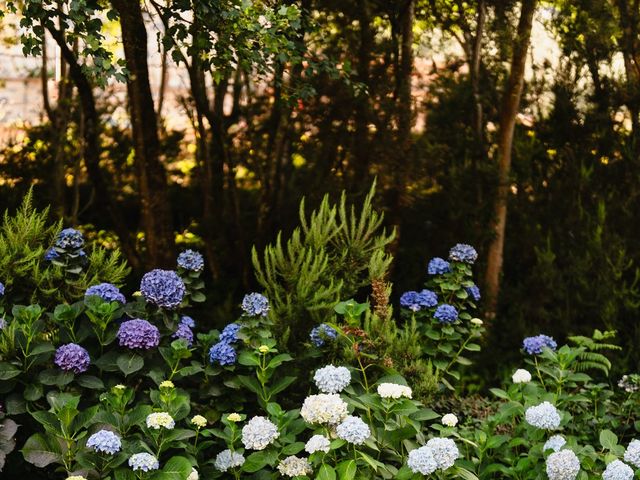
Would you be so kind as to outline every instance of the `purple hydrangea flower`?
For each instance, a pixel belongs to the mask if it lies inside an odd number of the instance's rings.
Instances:
[[[453,306],[448,304],[440,304],[434,313],[434,318],[441,323],[446,324],[451,324],[455,322],[458,318],[458,313],[457,309]]]
[[[476,260],[478,256],[477,252],[473,246],[466,244],[457,244],[453,247],[452,247],[449,253],[449,259],[452,261],[462,262],[464,263],[473,264]]]
[[[231,323],[226,326],[222,331],[218,341],[229,344],[233,344],[239,340],[238,335],[237,335],[242,326],[236,323]]]
[[[65,371],[71,371],[77,374],[85,372],[88,370],[90,363],[90,356],[86,349],[74,343],[71,343],[60,346],[56,351],[54,359],[54,363],[61,369]]]
[[[91,435],[87,441],[86,446],[99,453],[104,453],[112,455],[120,451],[122,445],[120,437],[111,431],[103,429]]]
[[[84,239],[82,233],[75,229],[72,228],[68,228],[63,230],[59,233],[55,242],[55,247],[64,250],[76,250],[80,248],[84,245]]]
[[[237,354],[235,350],[232,346],[227,343],[223,342],[219,342],[211,347],[209,354],[209,358],[211,363],[213,364],[217,362],[222,366],[232,365],[236,362]]]
[[[555,351],[557,344],[552,337],[542,334],[539,335],[525,338],[523,341],[523,348],[528,354],[533,355],[537,355],[542,353],[545,347]]]
[[[163,308],[174,309],[180,305],[184,297],[186,290],[184,283],[175,271],[156,269],[145,274],[142,279],[140,287],[141,293],[148,302]]]
[[[406,292],[400,297],[400,305],[415,312],[419,311],[424,308],[430,308],[436,306],[438,302],[437,295],[430,290],[426,289],[419,292],[411,291]]]
[[[196,272],[201,271],[204,267],[204,259],[201,253],[189,249],[180,253],[177,259],[177,265],[185,270]]]
[[[429,262],[427,270],[429,275],[439,275],[451,272],[449,262],[439,257],[433,257]]]
[[[92,296],[98,296],[103,300],[107,302],[112,302],[116,301],[125,304],[127,299],[124,296],[116,286],[110,283],[100,283],[102,284],[95,285],[88,288],[85,293],[85,297]]]
[[[195,327],[195,323],[194,319],[188,316],[182,316],[180,321],[180,325],[181,324],[185,325],[190,328],[194,328]]]
[[[172,338],[181,339],[187,340],[189,348],[193,345],[194,335],[192,331],[186,324],[180,323],[177,329],[172,336]]]
[[[246,315],[251,316],[266,316],[269,310],[269,303],[267,298],[263,295],[259,293],[251,293],[244,296],[242,303],[242,308]]]
[[[158,347],[160,340],[160,333],[157,327],[145,320],[139,319],[133,319],[122,323],[117,334],[120,346],[124,346],[131,349],[148,349]]]
[[[481,298],[480,290],[479,290],[478,286],[474,284],[470,287],[466,287],[465,289],[468,295],[476,302],[478,302]]]
[[[318,347],[322,347],[327,341],[331,341],[336,339],[338,334],[337,331],[328,325],[323,323],[313,328],[310,333],[310,338],[313,344]]]

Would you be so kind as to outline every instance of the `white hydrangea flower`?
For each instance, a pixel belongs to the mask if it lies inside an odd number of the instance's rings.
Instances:
[[[300,412],[301,416],[307,423],[314,424],[322,424],[335,425],[341,422],[348,414],[347,404],[343,401],[339,395],[335,394],[320,394],[309,396],[305,399]]]
[[[307,442],[305,446],[305,451],[311,454],[320,451],[325,453],[329,452],[330,448],[330,443],[329,439],[322,435],[313,435]]]
[[[412,397],[412,389],[407,386],[391,383],[381,383],[377,388],[377,392],[379,396],[383,398],[387,398],[398,399],[404,397],[411,399]]]
[[[245,458],[239,453],[226,449],[217,454],[214,464],[215,468],[221,472],[225,472],[230,469],[242,466],[245,462]]]
[[[512,381],[517,384],[526,383],[530,382],[532,379],[531,373],[524,369],[517,369],[512,376]]]
[[[432,438],[427,442],[426,446],[431,449],[438,468],[442,470],[446,470],[454,465],[455,461],[459,458],[460,454],[458,448],[453,440],[446,438]]]
[[[312,468],[310,464],[306,458],[301,458],[294,456],[289,456],[282,460],[278,465],[278,471],[284,476],[292,477],[308,475],[312,473]]]
[[[625,452],[624,456],[624,460],[637,468],[640,468],[640,440],[634,439],[629,444]]]
[[[634,476],[634,470],[622,461],[618,460],[614,460],[607,465],[605,470],[602,476],[603,480],[632,480]]]
[[[566,449],[550,454],[546,461],[546,470],[549,480],[575,480],[580,470],[580,462],[578,458],[572,450]]]
[[[409,452],[407,464],[413,473],[419,473],[426,476],[431,474],[437,470],[438,466],[431,448],[423,446]]]
[[[172,429],[175,427],[175,422],[171,415],[165,412],[156,412],[148,415],[146,419],[146,424],[148,428],[155,429],[157,430],[161,428]]]
[[[455,427],[458,423],[458,419],[456,415],[452,413],[448,413],[442,417],[441,422],[444,425],[450,427]]]
[[[199,475],[198,471],[194,468],[192,468],[192,470],[190,474],[187,478],[186,480],[199,480]]]
[[[543,451],[552,450],[556,452],[561,450],[563,446],[567,443],[565,439],[562,435],[554,435],[548,439],[545,443],[543,447]]]
[[[314,375],[314,381],[319,390],[323,393],[339,393],[351,383],[351,374],[347,368],[343,366],[336,367],[332,365],[328,365],[317,370]]]
[[[262,450],[280,436],[276,425],[266,418],[262,416],[254,416],[242,429],[242,442],[247,449],[258,450]]]
[[[371,432],[368,425],[358,417],[354,416],[348,416],[337,426],[336,431],[338,437],[350,443],[357,445],[362,445],[371,434]]]
[[[537,428],[548,430],[558,429],[561,419],[560,415],[556,407],[549,402],[545,401],[538,405],[527,408],[525,412],[525,419],[528,424]]]

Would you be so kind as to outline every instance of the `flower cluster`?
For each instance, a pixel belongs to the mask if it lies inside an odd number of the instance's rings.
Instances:
[[[398,399],[404,397],[411,399],[412,397],[412,389],[407,386],[391,383],[382,383],[378,385],[377,390],[378,395],[383,398],[387,398]]]
[[[625,451],[624,456],[624,460],[637,468],[640,468],[640,440],[634,439],[629,444]]]
[[[309,439],[305,445],[305,451],[311,454],[318,452],[322,452],[327,453],[330,449],[330,440],[323,435],[314,435]]]
[[[3,296],[5,292],[5,286],[1,281],[0,283],[0,296]]]
[[[555,406],[545,400],[541,404],[527,408],[525,412],[525,419],[528,424],[537,428],[548,430],[557,429],[560,424],[561,418],[559,413]]]
[[[198,428],[203,428],[207,426],[207,421],[205,417],[201,415],[196,415],[191,419],[191,423],[197,427]]]
[[[242,442],[247,449],[256,450],[262,450],[279,437],[278,427],[268,419],[262,416],[254,416],[242,429]]]
[[[200,253],[190,249],[181,252],[178,256],[177,261],[177,265],[181,268],[188,271],[199,272],[203,270],[204,266],[204,258]]]
[[[438,465],[434,457],[433,452],[428,446],[423,446],[409,452],[407,464],[413,473],[419,473],[426,476],[431,474],[437,470]]]
[[[323,323],[313,328],[310,333],[310,338],[313,344],[317,347],[322,347],[327,341],[331,341],[336,339],[338,334],[337,331],[328,325]]]
[[[64,250],[76,250],[82,248],[84,244],[84,238],[81,232],[75,229],[71,228],[66,228],[59,233],[56,239],[55,243],[55,247]]]
[[[458,423],[458,419],[456,415],[451,413],[448,413],[443,416],[441,420],[441,423],[446,426],[451,427],[455,427]]]
[[[622,461],[618,460],[614,460],[607,465],[605,470],[602,476],[603,480],[632,480],[634,477],[634,470]]]
[[[163,412],[155,412],[147,415],[146,422],[147,428],[158,430],[162,428],[172,430],[175,426],[175,422],[169,413]]]
[[[556,452],[560,451],[566,444],[565,438],[561,435],[554,435],[548,439],[545,443],[543,447],[543,451],[552,450]]]
[[[144,472],[148,472],[159,468],[159,463],[157,458],[149,453],[144,452],[132,455],[129,459],[128,463],[132,470],[136,471],[140,470]]]
[[[423,309],[435,307],[438,303],[438,299],[436,294],[430,290],[425,289],[419,292],[413,291],[407,291],[401,296],[400,301],[401,306],[409,309],[414,312],[419,311]]]
[[[449,256],[449,261],[455,261],[469,264],[473,264],[477,260],[478,256],[477,252],[473,246],[466,244],[457,244],[450,249]]]
[[[209,352],[209,357],[210,363],[214,364],[216,362],[223,366],[233,365],[236,362],[237,356],[236,350],[232,346],[228,344],[223,342],[219,342],[212,346]]]
[[[544,348],[548,348],[554,351],[557,347],[557,343],[555,342],[553,338],[543,334],[539,335],[525,338],[523,341],[523,348],[528,354],[533,355],[537,355],[543,352]]]
[[[116,286],[110,283],[100,283],[102,284],[95,285],[88,288],[85,293],[85,297],[93,296],[97,296],[101,298],[104,302],[119,302],[125,305],[126,301],[125,297]]]
[[[238,333],[241,329],[241,325],[236,323],[231,323],[226,326],[222,331],[219,338],[219,341],[224,343],[231,344],[235,343],[239,340]]]
[[[442,304],[437,307],[434,313],[434,318],[439,322],[443,324],[451,324],[457,321],[458,317],[458,313],[457,309],[453,306],[448,304]]]
[[[182,302],[186,292],[185,286],[182,280],[175,271],[155,269],[143,275],[140,286],[140,290],[146,301],[159,307],[169,309],[176,309]]]
[[[470,296],[472,300],[476,302],[480,301],[481,297],[480,290],[478,286],[474,284],[474,285],[465,288],[466,293]]]
[[[190,328],[193,329],[195,326],[196,325],[194,319],[189,316],[182,316],[180,320],[180,324],[183,325],[185,325]]]
[[[65,371],[70,371],[76,373],[76,374],[85,372],[88,370],[90,363],[90,359],[89,354],[86,349],[74,343],[69,343],[58,348],[55,354],[54,363],[60,368]]]
[[[311,395],[305,398],[300,413],[302,417],[307,423],[314,424],[319,424],[338,425],[348,414],[347,405],[338,394],[319,394],[317,395]]]
[[[356,445],[360,445],[364,443],[371,434],[370,428],[361,418],[349,415],[336,427],[336,433],[339,438]]]
[[[638,391],[640,388],[640,380],[639,376],[635,374],[629,375],[624,374],[621,378],[618,383],[618,387],[622,388],[628,393],[632,393]]]
[[[432,438],[427,442],[426,446],[431,449],[438,468],[442,470],[445,470],[453,466],[455,462],[460,456],[459,451],[454,441],[448,438]]]
[[[120,451],[122,446],[120,437],[111,431],[103,429],[91,435],[87,441],[86,446],[99,453],[104,453],[112,455]]]
[[[160,341],[160,333],[157,327],[145,320],[139,319],[133,319],[122,323],[118,331],[117,336],[120,345],[132,349],[143,349],[147,350],[158,346]]]
[[[512,381],[517,384],[526,383],[530,382],[532,378],[531,373],[524,369],[517,369],[512,376]]]
[[[44,259],[46,261],[51,261],[59,258],[60,256],[56,250],[52,247],[45,252]]]
[[[572,450],[566,449],[550,454],[546,461],[546,470],[549,480],[574,480],[577,476],[580,470],[580,462],[578,458]]]
[[[269,303],[267,298],[263,295],[259,293],[251,293],[246,295],[245,295],[242,301],[242,309],[247,316],[266,316],[269,310]]]
[[[429,275],[439,275],[443,274],[450,273],[451,270],[449,262],[439,257],[434,257],[429,261],[427,269]]]
[[[175,332],[173,333],[172,338],[183,339],[187,341],[189,347],[193,346],[194,336],[193,332],[190,327],[183,323],[180,323],[177,328]]]
[[[225,472],[230,469],[240,467],[245,463],[245,458],[239,453],[226,449],[217,454],[214,464],[215,468],[221,472]]]
[[[281,475],[291,477],[303,476],[311,474],[313,470],[308,460],[304,458],[300,458],[295,456],[288,456],[279,463],[277,468]]]
[[[351,374],[347,368],[342,366],[336,367],[332,365],[328,365],[315,371],[314,381],[319,390],[323,393],[339,393],[351,383]]]

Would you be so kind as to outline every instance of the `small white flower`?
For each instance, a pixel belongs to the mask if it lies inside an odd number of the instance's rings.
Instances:
[[[458,419],[455,414],[450,413],[445,415],[441,418],[441,423],[446,426],[451,427],[455,427],[458,423]]]
[[[322,435],[313,435],[307,442],[305,446],[305,451],[311,454],[320,451],[325,453],[329,452],[330,448],[330,443],[329,439]]]
[[[377,388],[377,392],[380,397],[385,398],[400,399],[398,398],[405,397],[411,399],[412,397],[412,389],[407,386],[391,383],[381,383]]]
[[[565,438],[561,435],[554,435],[548,439],[545,443],[543,447],[543,451],[552,450],[556,452],[560,451],[566,443]]]
[[[242,442],[247,449],[258,450],[262,450],[280,436],[276,425],[266,418],[261,416],[254,416],[242,429]]]
[[[161,428],[172,429],[175,427],[175,422],[171,415],[165,412],[156,412],[148,415],[146,419],[146,424],[148,428],[155,429],[157,430]]]
[[[607,465],[605,470],[602,476],[603,480],[632,480],[634,476],[634,470],[626,464],[619,460],[614,460]]]
[[[342,366],[338,367],[332,365],[328,365],[315,371],[314,381],[319,390],[323,393],[339,393],[350,384],[351,378],[351,374],[347,368]]]
[[[278,471],[284,476],[292,477],[308,475],[313,472],[312,468],[310,464],[306,458],[301,458],[294,456],[289,456],[282,460],[278,465]]]
[[[473,324],[477,326],[481,326],[483,325],[483,321],[481,319],[477,318],[473,318],[469,321]]]
[[[409,452],[407,464],[413,473],[419,473],[426,476],[431,474],[437,470],[438,465],[434,457],[433,452],[428,446],[423,446]]]
[[[199,475],[198,471],[194,468],[192,468],[192,470],[190,474],[187,478],[186,480],[199,480]]]
[[[199,428],[203,428],[207,426],[207,422],[206,418],[200,415],[194,415],[196,416],[192,417],[191,422],[192,424]]]
[[[531,373],[524,369],[517,369],[512,376],[512,381],[517,384],[526,383],[530,382],[532,378]]]
[[[357,445],[363,444],[371,434],[371,432],[368,425],[358,417],[354,416],[348,416],[342,423],[337,426],[336,431],[338,437],[350,443]]]
[[[446,438],[432,438],[427,442],[426,446],[431,449],[435,460],[439,469],[445,470],[453,466],[456,460],[459,458],[460,454],[458,448],[453,440]]]
[[[347,404],[343,401],[339,395],[335,394],[319,394],[309,396],[305,399],[302,407],[300,413],[302,417],[307,423],[314,424],[322,424],[335,425],[341,422],[348,414]]]
[[[538,405],[527,408],[525,412],[525,421],[532,426],[542,429],[549,430],[557,429],[560,425],[561,419],[560,415],[555,406],[546,401]]]
[[[546,461],[546,470],[549,480],[575,480],[580,470],[580,464],[579,460],[573,451],[568,449],[566,449],[551,454]]]
[[[629,463],[630,463],[637,468],[640,468],[640,440],[634,439],[629,444],[624,454],[624,460]]]
[[[258,18],[258,22],[260,26],[267,29],[271,28],[272,24],[271,23],[264,15],[260,15]]]
[[[236,452],[226,449],[217,454],[214,464],[215,468],[221,472],[225,472],[232,468],[240,467],[245,463],[245,458],[240,454]]]

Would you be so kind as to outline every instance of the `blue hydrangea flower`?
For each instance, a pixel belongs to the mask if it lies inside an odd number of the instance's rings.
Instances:
[[[630,463],[636,467],[636,468],[640,468],[640,440],[635,439],[631,441],[626,449],[623,457],[626,462]]]
[[[68,228],[63,230],[59,233],[55,242],[55,247],[64,250],[76,250],[81,248],[84,244],[84,239],[82,233],[75,229],[71,228]]]
[[[177,259],[177,265],[185,270],[196,272],[202,271],[204,267],[204,259],[201,253],[189,249],[180,253]]]
[[[180,323],[178,326],[177,330],[173,333],[172,338],[183,339],[187,340],[189,348],[193,345],[194,336],[193,332],[187,325]]]
[[[5,292],[5,287],[3,283],[1,281],[0,284],[0,296],[3,296]]]
[[[434,318],[439,322],[445,324],[451,324],[455,322],[458,318],[458,313],[457,309],[453,306],[448,304],[442,304],[437,307],[434,313]]]
[[[428,446],[423,446],[409,452],[407,464],[413,473],[419,473],[426,476],[430,475],[438,469],[438,465],[434,457],[433,452]]]
[[[401,306],[409,309],[414,312],[420,311],[424,308],[431,308],[437,305],[438,300],[436,294],[430,290],[425,289],[419,292],[413,291],[407,291],[401,296],[400,301]]]
[[[182,280],[175,271],[154,269],[143,276],[140,286],[140,291],[144,297],[148,302],[163,308],[174,309],[180,305],[186,292],[185,286]]]
[[[533,355],[537,355],[542,353],[545,347],[555,351],[557,347],[557,343],[555,342],[553,338],[543,334],[539,335],[525,338],[523,341],[523,348],[528,354]]]
[[[328,365],[317,370],[314,375],[314,381],[319,390],[323,393],[339,393],[351,383],[351,373],[346,367],[342,366],[336,367],[332,365]]]
[[[527,408],[525,412],[525,419],[528,424],[537,428],[547,430],[553,430],[559,428],[561,421],[561,417],[558,411],[554,405],[547,401],[544,401],[538,405]]]
[[[90,359],[89,354],[86,349],[74,343],[70,343],[61,346],[56,351],[54,359],[54,363],[60,368],[65,371],[71,371],[77,374],[85,372],[88,370],[90,363]]]
[[[134,472],[135,471],[140,470],[144,472],[148,472],[159,468],[159,463],[157,458],[149,453],[144,452],[132,455],[129,459],[128,463]]]
[[[119,302],[123,304],[127,303],[126,302],[126,298],[124,296],[116,286],[110,283],[100,283],[102,284],[95,285],[88,288],[85,293],[85,297],[92,296],[98,296],[103,300],[107,302]]]
[[[242,308],[246,315],[251,316],[266,316],[269,310],[269,303],[267,298],[263,295],[259,293],[251,293],[244,296],[242,303]]]
[[[310,333],[310,338],[313,344],[317,347],[322,347],[327,341],[331,341],[336,339],[338,334],[337,331],[328,325],[323,323],[313,328]]]
[[[241,329],[241,325],[236,323],[231,323],[226,326],[222,331],[219,338],[219,341],[224,343],[233,344],[239,340],[238,335],[239,330]]]
[[[360,418],[356,416],[348,416],[336,427],[336,433],[339,438],[355,445],[360,445],[364,443],[371,434],[369,426]]]
[[[87,447],[90,448],[99,453],[104,453],[112,455],[120,451],[121,447],[121,438],[112,431],[102,429],[90,436],[86,444]]]
[[[453,247],[452,247],[449,253],[449,260],[454,261],[470,264],[473,264],[476,260],[478,256],[477,252],[473,246],[466,244],[457,244]]]
[[[447,273],[451,271],[449,262],[439,257],[435,257],[430,260],[428,264],[427,271],[429,275],[439,275]]]
[[[133,319],[122,323],[117,334],[120,346],[124,346],[131,349],[149,349],[157,347],[160,341],[160,333],[157,327],[145,320],[139,319]]]
[[[608,464],[602,476],[603,480],[632,480],[634,477],[634,470],[629,466],[623,462],[616,459]]]
[[[459,450],[454,441],[448,438],[432,438],[427,442],[426,446],[432,450],[434,458],[440,470],[446,470],[452,467],[460,455]]]
[[[236,350],[232,346],[227,343],[223,342],[219,342],[212,346],[209,352],[209,358],[211,363],[213,364],[217,362],[222,366],[226,366],[235,364],[237,357]]]
[[[194,319],[189,316],[182,316],[179,323],[185,325],[190,328],[195,328],[196,323],[195,323]]]
[[[60,256],[56,250],[52,247],[45,253],[44,258],[45,261],[51,261],[56,259],[60,257]]]
[[[470,287],[465,287],[465,289],[467,293],[473,300],[473,301],[478,302],[481,298],[480,290],[478,286],[474,284]]]

